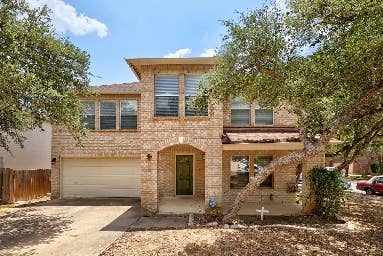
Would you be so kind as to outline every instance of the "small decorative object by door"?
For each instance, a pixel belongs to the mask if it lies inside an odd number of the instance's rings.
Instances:
[[[210,208],[215,208],[217,205],[217,203],[215,199],[210,199],[208,203]]]

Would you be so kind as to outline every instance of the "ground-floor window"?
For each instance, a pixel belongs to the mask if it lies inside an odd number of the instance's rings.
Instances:
[[[243,188],[248,184],[250,177],[256,177],[259,173],[263,171],[266,166],[272,161],[273,157],[266,155],[255,155],[251,154],[247,155],[243,155],[237,154],[239,155],[232,155],[230,161],[230,188],[234,189],[239,188]],[[274,180],[274,174],[270,174],[260,185],[260,187],[267,188],[273,188]]]
[[[230,188],[242,188],[248,184],[249,180],[249,156],[241,155],[235,155],[231,157],[230,166]]]
[[[254,156],[254,176],[258,176],[256,175],[258,174],[263,171],[263,170],[272,160],[272,156],[260,156],[256,155],[258,156]],[[260,187],[273,187],[273,183],[274,175],[272,174],[268,176],[265,181],[260,184]]]

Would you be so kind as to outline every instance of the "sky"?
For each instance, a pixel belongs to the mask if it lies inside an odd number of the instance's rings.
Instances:
[[[249,0],[195,0],[191,1],[171,0],[145,0],[138,1],[127,0],[27,0],[33,8],[46,4],[52,11],[51,16],[53,25],[61,36],[67,37],[76,45],[90,54],[91,70],[92,74],[91,85],[98,85],[138,81],[125,62],[125,58],[185,57],[213,56],[216,48],[220,46],[222,35],[226,32],[221,20],[235,19],[239,16],[235,11],[246,12],[261,7],[265,1]]]

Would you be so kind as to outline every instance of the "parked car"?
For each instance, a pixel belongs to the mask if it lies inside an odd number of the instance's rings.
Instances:
[[[370,180],[361,181],[357,182],[357,184],[356,188],[359,190],[365,191],[367,193],[365,194],[371,195],[377,193],[383,193],[383,175],[379,176],[372,177]]]
[[[345,178],[341,177],[342,182],[344,186],[345,191],[346,190],[349,190],[351,187],[351,181]]]

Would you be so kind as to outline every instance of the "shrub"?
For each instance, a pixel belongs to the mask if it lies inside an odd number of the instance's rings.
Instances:
[[[328,218],[335,218],[338,213],[339,213],[341,206],[345,204],[346,200],[346,195],[344,191],[345,185],[341,178],[340,172],[334,171],[330,171],[322,167],[313,167],[309,180],[310,179],[311,196],[313,196],[315,200],[316,212],[321,216]]]
[[[373,162],[370,166],[371,172],[374,174],[378,174],[380,170],[379,162],[377,161]]]

